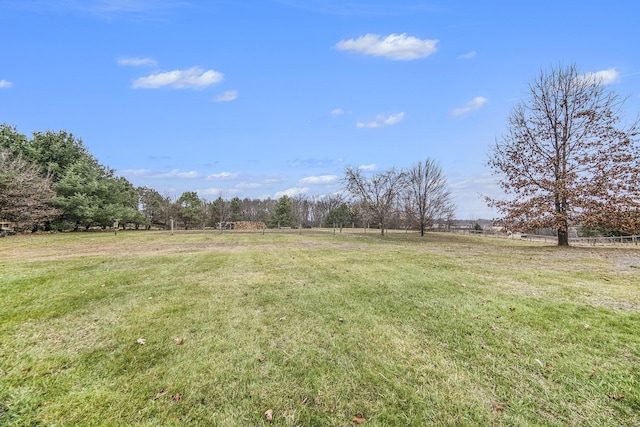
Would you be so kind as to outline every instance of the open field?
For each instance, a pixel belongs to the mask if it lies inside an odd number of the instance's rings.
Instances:
[[[640,426],[640,246],[559,248],[536,243],[449,234],[395,234],[271,233],[266,234],[125,232],[17,236],[0,240],[0,426],[81,425],[319,426],[534,425]],[[264,414],[272,409],[272,423]]]

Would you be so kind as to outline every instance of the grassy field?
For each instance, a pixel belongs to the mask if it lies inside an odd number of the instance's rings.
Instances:
[[[446,234],[395,234],[271,233],[267,234],[124,232],[18,236],[0,240],[0,426],[136,425],[141,426],[327,426],[526,425],[640,426],[640,246],[562,248],[535,243]]]

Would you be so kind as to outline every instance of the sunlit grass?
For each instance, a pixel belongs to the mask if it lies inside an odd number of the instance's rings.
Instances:
[[[128,232],[17,237],[0,240],[2,277],[0,281],[0,425],[267,425],[265,410],[273,409],[273,425],[344,426],[365,418],[366,425],[639,425],[640,414],[640,271],[632,267],[640,256],[638,248],[560,248],[524,242],[442,234],[420,237],[410,233],[380,235],[350,233],[182,234]]]

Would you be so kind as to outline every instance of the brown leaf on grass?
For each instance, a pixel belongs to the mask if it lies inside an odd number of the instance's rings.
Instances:
[[[136,341],[136,343],[140,345],[144,345],[146,344],[146,340],[142,338],[138,338]]]
[[[154,395],[153,400],[156,400],[165,395],[169,392],[168,391],[167,389],[162,389],[162,390]]]
[[[624,399],[624,396],[620,394],[609,394],[608,397],[617,401],[620,401]]]
[[[554,367],[553,366],[551,363],[546,363],[546,368],[549,370],[553,370]]]
[[[273,411],[271,408],[264,413],[266,421],[271,422],[273,421]]]
[[[365,422],[366,420],[363,416],[359,415],[357,415],[353,417],[353,423],[357,424],[361,424]]]
[[[496,403],[496,404],[493,405],[493,408],[495,412],[500,414],[504,413],[504,407],[501,405]]]
[[[180,337],[176,338],[175,337],[174,341],[176,345],[182,345],[184,342],[184,338]]]
[[[172,400],[176,402],[180,402],[182,398],[181,394],[180,393],[176,393],[172,398]]]
[[[263,355],[259,355],[257,359],[260,362],[264,362],[266,359],[267,358]]]
[[[430,315],[426,312],[423,312],[421,313],[423,317],[427,317]]]
[[[508,309],[512,312],[516,311],[516,308],[515,307],[511,307]]]

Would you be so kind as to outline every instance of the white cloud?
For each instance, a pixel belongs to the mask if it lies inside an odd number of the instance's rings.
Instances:
[[[377,169],[377,165],[375,164],[369,164],[367,165],[362,165],[358,167],[359,170],[364,171],[373,171]]]
[[[335,175],[324,175],[320,176],[313,176],[302,178],[299,182],[299,184],[304,185],[312,185],[327,184],[331,184],[336,182],[341,178]]]
[[[367,34],[356,39],[342,40],[336,44],[336,48],[340,50],[360,53],[365,55],[380,56],[393,60],[412,60],[426,57],[432,54],[437,50],[436,46],[439,40],[420,39],[403,33],[401,34],[391,34],[383,38],[382,36],[373,34]]]
[[[330,115],[335,117],[344,115],[346,113],[340,108],[336,108],[330,112]]]
[[[2,79],[4,80],[0,80],[0,89],[2,89],[11,88],[13,85],[13,83],[9,81]]]
[[[120,66],[132,66],[136,67],[141,66],[156,66],[157,62],[151,58],[121,58],[117,61]]]
[[[235,100],[238,96],[238,92],[235,90],[228,90],[223,93],[216,96],[213,100],[215,102],[227,102]]]
[[[603,85],[607,85],[619,82],[621,77],[618,71],[614,67],[609,69],[603,70],[595,72],[589,72],[579,77],[586,81],[597,82]]]
[[[283,196],[293,197],[299,195],[307,193],[310,189],[306,187],[294,187],[283,191],[278,192],[275,194],[275,198],[280,198]]]
[[[478,109],[482,107],[488,100],[487,98],[480,96],[474,98],[470,101],[463,107],[458,108],[454,109],[451,113],[452,116],[458,116],[466,114],[470,112]]]
[[[403,120],[405,116],[405,112],[401,112],[397,114],[386,115],[380,114],[376,116],[375,120],[368,122],[357,122],[356,125],[359,128],[379,128],[396,124]]]
[[[140,178],[161,179],[172,178],[191,179],[198,178],[202,177],[202,174],[196,171],[192,171],[182,172],[180,170],[176,169],[166,172],[157,172],[147,169],[127,169],[119,172],[123,175],[134,178]]]
[[[218,179],[233,179],[238,177],[238,173],[222,172],[221,173],[213,174],[207,176],[207,179],[211,180]]]
[[[474,58],[477,54],[477,52],[475,51],[471,51],[464,54],[458,56],[458,59],[469,59]]]
[[[142,77],[135,80],[132,85],[133,88],[158,88],[167,86],[178,89],[190,88],[199,89],[221,81],[223,78],[223,74],[213,70],[204,70],[199,67],[193,67],[186,70],[177,70],[152,74],[146,77]]]

